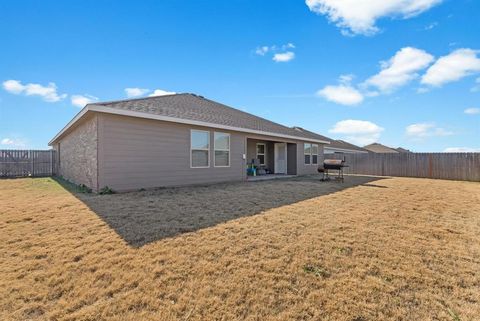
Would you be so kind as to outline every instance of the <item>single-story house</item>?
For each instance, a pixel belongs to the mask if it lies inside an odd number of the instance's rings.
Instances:
[[[252,162],[265,168],[265,172],[273,174],[303,175],[316,173],[318,165],[323,162],[324,145],[329,144],[325,137],[314,133],[285,126],[224,105],[194,94],[176,94],[163,96],[92,103],[84,107],[49,143],[57,152],[58,174],[73,183],[85,185],[97,191],[107,186],[115,191],[126,191],[146,188],[247,180],[247,166]]]

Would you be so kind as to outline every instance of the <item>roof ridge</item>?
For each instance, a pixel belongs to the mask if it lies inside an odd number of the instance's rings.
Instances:
[[[86,105],[104,105],[122,102],[138,101],[143,100],[148,100],[157,98],[161,98],[170,96],[181,95],[189,95],[198,96],[194,94],[190,93],[174,93],[176,94],[171,94],[155,96],[151,96],[134,98],[120,99],[107,101],[93,102]]]

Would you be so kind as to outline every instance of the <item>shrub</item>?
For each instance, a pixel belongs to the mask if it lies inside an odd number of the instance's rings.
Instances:
[[[110,194],[114,194],[115,192],[114,190],[107,186],[104,187],[99,190],[99,194],[104,195]]]
[[[78,185],[66,179],[62,176],[56,176],[52,178],[52,179],[59,183],[62,186],[71,192],[84,193],[91,193],[93,190],[84,184],[80,184]]]
[[[78,192],[83,193],[91,193],[92,191],[93,190],[84,184],[80,184],[79,186],[78,184],[77,190]]]
[[[325,278],[330,276],[330,273],[324,268],[320,266],[317,266],[313,264],[305,264],[303,268],[304,272],[310,274],[314,274],[315,276]]]

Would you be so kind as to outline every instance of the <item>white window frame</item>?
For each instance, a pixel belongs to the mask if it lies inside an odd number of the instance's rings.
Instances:
[[[312,165],[312,143],[304,143],[304,165]],[[306,145],[310,145],[310,153],[306,153],[305,150]],[[305,162],[305,156],[307,156],[307,155],[311,156],[309,158],[310,162],[308,163]]]
[[[319,149],[319,144],[316,144],[312,143],[311,146],[311,164],[314,165],[318,165],[318,161]],[[313,163],[313,156],[316,155],[317,157],[317,162],[315,163]],[[313,146],[316,146],[317,153],[315,155],[313,152]]]
[[[191,129],[190,132],[190,168],[209,168],[210,166],[210,131],[194,129]],[[200,132],[207,133],[208,135],[208,148],[204,149],[193,149],[192,146],[192,133],[195,132]],[[192,162],[193,160],[192,155],[194,150],[198,150],[207,151],[207,159],[208,165],[206,166],[193,166]]]
[[[261,160],[258,157],[258,155],[262,155],[264,156],[263,159],[263,163],[258,164],[264,166],[266,165],[266,144],[264,143],[256,143],[256,159],[257,159]],[[264,149],[263,155],[262,153],[258,153],[258,147],[259,145],[263,145]]]
[[[230,149],[231,143],[231,137],[230,133],[214,131],[214,151],[213,155],[214,159],[214,167],[220,167],[218,168],[225,167],[230,167],[231,161],[231,153]],[[216,144],[215,134],[224,134],[228,136],[228,149],[217,149]],[[221,165],[223,166],[217,166],[216,163],[216,157],[215,152],[218,151],[224,151],[228,152],[228,164],[227,166]]]

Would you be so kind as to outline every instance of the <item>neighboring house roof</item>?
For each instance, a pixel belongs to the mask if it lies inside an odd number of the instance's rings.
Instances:
[[[381,144],[377,143],[372,143],[372,144],[364,146],[363,148],[371,152],[378,153],[400,153],[396,150]]]
[[[313,136],[311,137],[316,137],[321,140],[325,140],[330,142],[331,143],[324,148],[329,149],[340,152],[356,152],[367,153],[368,151],[358,146],[349,143],[342,140],[335,140],[325,136],[312,132],[300,127],[294,127],[292,128],[296,130]]]
[[[396,150],[400,153],[411,153],[411,151],[403,148],[401,147],[399,147],[394,150]]]
[[[368,153],[368,150],[367,150],[363,148],[347,142],[342,140],[332,140],[330,144],[324,148],[340,152],[344,151],[346,152],[363,153]]]
[[[184,93],[186,94],[179,94],[104,102],[91,103],[85,106],[80,113],[75,116],[49,143],[51,145],[57,140],[88,111],[101,112],[136,117],[153,119],[215,128],[259,134],[329,144],[329,139],[325,139],[325,137],[308,131],[300,131],[233,108],[213,101],[197,95]]]

